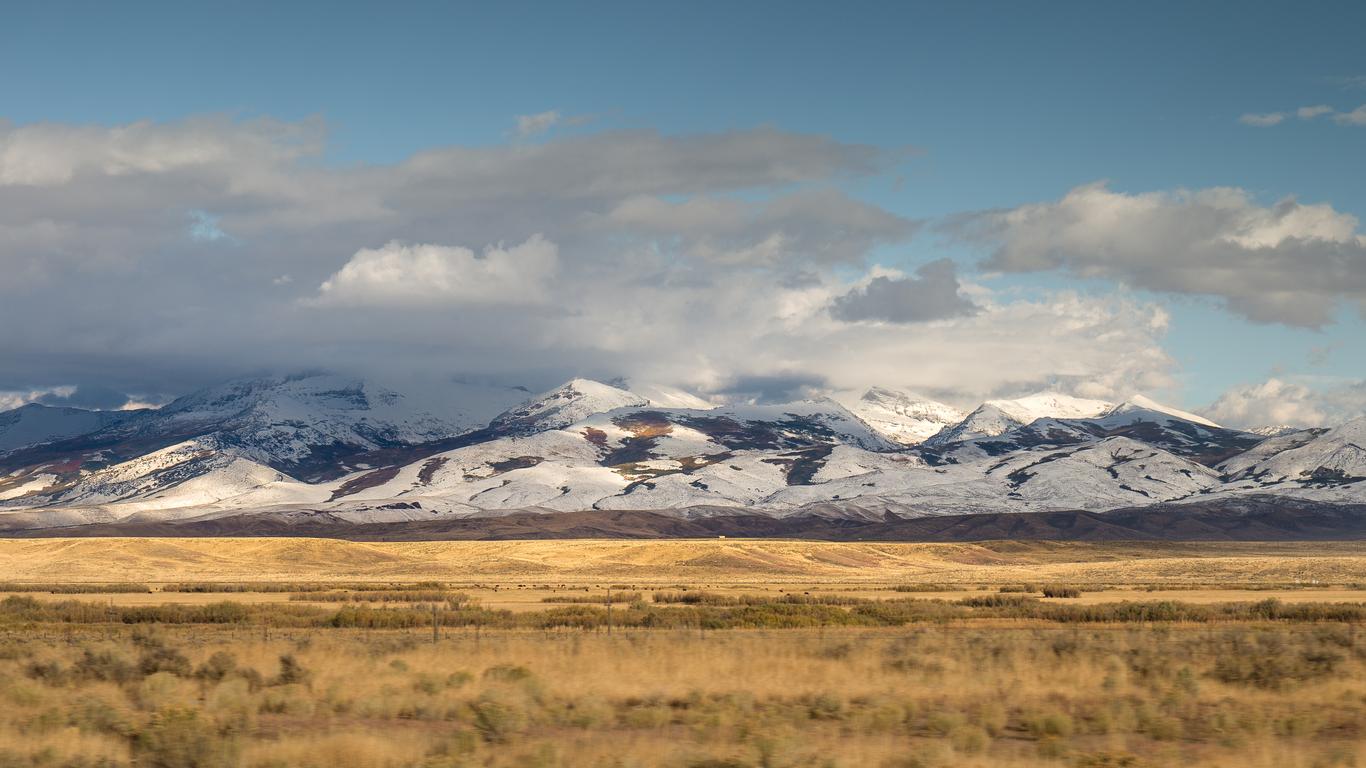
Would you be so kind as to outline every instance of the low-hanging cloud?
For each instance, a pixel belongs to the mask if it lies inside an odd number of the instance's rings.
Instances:
[[[1326,204],[1304,204],[1288,198],[1269,206],[1258,205],[1244,190],[1229,188],[1136,194],[1114,192],[1101,183],[1076,188],[1057,201],[961,216],[948,229],[960,237],[994,248],[983,267],[1008,272],[1065,271],[1081,278],[1108,278],[1140,289],[1220,298],[1234,312],[1256,321],[1317,328],[1333,321],[1339,302],[1348,301],[1366,311],[1366,235],[1361,235],[1357,219]]]
[[[875,276],[865,284],[835,299],[830,310],[836,318],[847,321],[880,321],[896,323],[914,323],[945,319],[973,314],[979,309],[972,301],[962,294],[955,263],[948,259],[941,259],[919,266],[914,277],[891,277],[884,275]]]

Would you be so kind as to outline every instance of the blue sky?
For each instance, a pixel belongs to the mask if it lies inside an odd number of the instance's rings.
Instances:
[[[954,3],[483,3],[10,3],[0,28],[0,116],[17,126],[43,124],[118,126],[145,120],[170,124],[198,115],[325,121],[326,152],[305,162],[332,168],[383,167],[435,147],[492,148],[643,129],[674,137],[771,128],[907,153],[875,170],[827,180],[845,195],[924,225],[916,237],[873,245],[865,262],[844,264],[839,274],[853,275],[872,263],[907,271],[946,255],[957,260],[964,279],[1024,295],[1070,290],[1097,295],[1121,293],[1166,309],[1172,319],[1160,344],[1177,364],[1158,392],[1187,406],[1205,406],[1230,388],[1275,376],[1332,377],[1350,382],[1366,377],[1366,327],[1347,294],[1333,321],[1316,328],[1251,320],[1225,308],[1222,296],[1145,288],[1108,269],[1094,279],[1078,280],[1076,270],[1048,270],[982,277],[989,247],[941,234],[935,224],[964,213],[1057,201],[1078,186],[1104,181],[1113,192],[1133,195],[1236,186],[1264,208],[1288,197],[1366,219],[1366,125],[1294,117],[1296,108],[1325,104],[1343,115],[1366,103],[1366,5],[1359,3]],[[516,117],[553,110],[567,118],[544,135],[515,136]],[[1292,113],[1278,125],[1259,127],[1239,122],[1243,114]],[[769,194],[762,187],[716,194],[760,200]],[[486,242],[448,243],[478,249]]]

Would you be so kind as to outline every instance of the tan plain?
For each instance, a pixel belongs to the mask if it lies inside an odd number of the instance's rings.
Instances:
[[[1262,543],[1117,543],[993,542],[966,544],[827,542],[772,540],[587,540],[371,542],[291,538],[84,538],[0,540],[0,580],[15,582],[99,583],[104,582],[438,581],[490,585],[539,585],[622,583],[649,585],[867,586],[914,583],[968,585],[1022,582],[1063,583],[1081,586],[1103,584],[1344,586],[1366,583],[1366,542]]]

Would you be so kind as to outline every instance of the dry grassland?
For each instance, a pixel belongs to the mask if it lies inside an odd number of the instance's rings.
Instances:
[[[967,584],[1036,581],[1082,584],[1366,584],[1366,542],[1233,544],[1221,543],[1122,543],[992,542],[976,544],[853,543],[757,540],[567,540],[362,543],[327,539],[113,538],[0,540],[0,573],[6,581],[62,582],[305,581],[423,581],[554,584],[617,581],[646,584],[865,584],[932,583]]]
[[[778,541],[568,541],[368,543],[297,539],[83,539],[0,541],[0,645],[0,768],[927,768],[962,766],[1328,768],[1366,765],[1366,548],[1361,544],[843,544]]]

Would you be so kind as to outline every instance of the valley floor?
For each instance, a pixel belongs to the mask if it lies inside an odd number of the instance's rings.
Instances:
[[[624,580],[650,584],[769,583],[877,584],[912,583],[996,584],[1022,581],[1094,584],[1250,585],[1366,584],[1366,542],[993,542],[940,544],[717,539],[699,540],[583,540],[378,542],[288,538],[83,538],[0,540],[0,573],[5,581],[61,582],[302,581],[425,581],[556,584]]]

